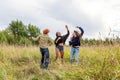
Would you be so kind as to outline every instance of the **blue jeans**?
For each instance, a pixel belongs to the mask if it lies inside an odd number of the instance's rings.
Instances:
[[[78,60],[79,54],[79,48],[76,48],[72,47],[71,49],[70,60],[71,65],[72,63],[73,58],[75,55],[75,59],[78,64],[79,62],[79,58]]]
[[[42,54],[41,62],[41,66],[43,66],[43,68],[47,69],[48,68],[49,60],[49,52],[48,48],[40,48],[41,56]]]

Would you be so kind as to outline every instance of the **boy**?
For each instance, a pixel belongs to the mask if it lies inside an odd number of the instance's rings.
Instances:
[[[48,33],[51,31],[48,29],[44,29],[43,32],[43,34],[38,36],[38,37],[35,38],[33,37],[30,38],[34,41],[37,41],[38,39],[39,43],[40,51],[42,56],[41,60],[41,64],[40,66],[42,69],[42,67],[46,69],[48,68],[49,60],[49,55],[50,57],[48,46],[49,48],[49,44],[50,46],[53,42],[53,41],[48,35]]]

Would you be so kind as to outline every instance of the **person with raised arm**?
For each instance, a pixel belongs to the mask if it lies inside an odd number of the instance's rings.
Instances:
[[[63,63],[64,53],[64,45],[70,33],[67,25],[65,25],[66,31],[67,29],[67,34],[63,35],[62,36],[60,32],[56,32],[56,38],[54,42],[55,44],[56,55],[55,60],[55,62],[58,58],[60,52],[61,59],[61,63]]]
[[[79,31],[75,30],[74,31],[70,39],[69,44],[71,47],[70,60],[71,65],[72,63],[73,58],[75,55],[75,59],[77,63],[78,65],[79,63],[79,59],[78,59],[80,51],[80,44],[81,46],[80,40],[81,40],[84,33],[84,30],[80,27],[77,26],[76,28],[78,28],[81,32],[80,34]]]

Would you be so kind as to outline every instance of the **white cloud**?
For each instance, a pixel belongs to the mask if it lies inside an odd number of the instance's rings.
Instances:
[[[119,25],[120,19],[120,1],[118,0],[0,0],[1,1],[0,6],[0,26],[3,30],[3,27],[8,26],[8,25],[12,19],[13,20],[17,19],[21,20],[26,24],[30,23],[35,25],[41,28],[42,29],[48,27],[52,30],[50,34],[54,39],[55,37],[55,33],[56,31],[60,31],[64,34],[66,32],[64,29],[64,25],[67,24],[70,26],[71,33],[72,31],[76,25],[79,25],[83,27],[85,31],[85,33],[84,37],[93,38],[95,37],[96,38],[98,37],[98,33],[101,32],[105,37],[108,33],[106,32],[109,32],[109,27],[110,27],[114,30],[115,30],[119,31],[120,29]]]

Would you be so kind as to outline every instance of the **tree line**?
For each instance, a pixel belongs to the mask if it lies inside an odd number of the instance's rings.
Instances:
[[[36,26],[31,24],[25,25],[22,21],[16,20],[15,21],[11,21],[8,26],[5,30],[0,31],[0,44],[17,45],[38,45],[38,44],[37,40],[36,42],[29,40],[30,35],[31,36],[35,37],[41,34],[40,29]],[[111,45],[120,44],[120,38],[118,37],[114,38],[105,38],[104,40],[98,39],[99,40],[93,39],[88,39],[86,38],[81,40],[81,44],[84,45],[88,46],[93,45]]]
[[[120,45],[120,38],[114,38],[116,39],[110,38],[105,38],[104,40],[98,39],[88,39],[86,38],[81,40],[81,44],[85,46],[89,46],[98,45],[96,46],[103,45],[105,46],[110,45]]]

